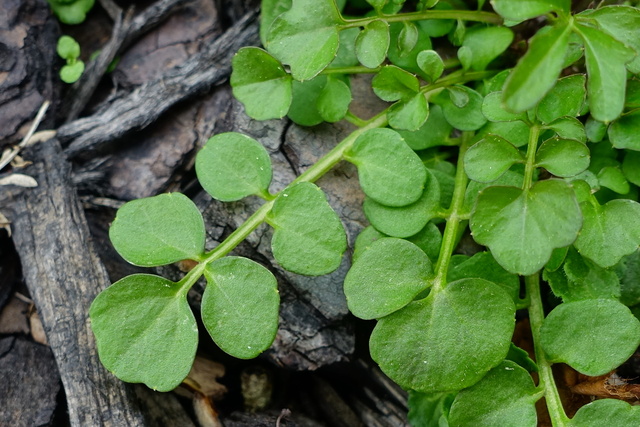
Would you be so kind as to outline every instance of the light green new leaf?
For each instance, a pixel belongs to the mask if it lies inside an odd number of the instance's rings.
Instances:
[[[640,425],[640,407],[630,405],[629,403],[616,399],[603,399],[601,400],[596,400],[588,404],[581,407],[569,423],[569,427],[611,427],[613,421],[618,426],[631,427]]]
[[[91,305],[89,313],[100,359],[105,367],[123,381],[134,383],[143,383],[152,389],[165,392],[176,388],[188,374],[194,361],[198,340],[198,333],[196,321],[186,299],[186,293],[178,284],[158,276],[143,274],[136,274],[125,277],[112,285],[98,295]]]
[[[267,217],[267,221],[275,230],[272,241],[272,249],[274,257],[282,267],[295,273],[314,276],[328,273],[338,268],[347,245],[345,231],[339,218],[328,203],[325,195],[320,188],[310,182],[301,182],[286,189],[279,195]]]
[[[432,44],[430,39],[421,22],[417,22],[418,38],[414,46],[409,52],[400,50],[398,44],[392,41],[398,40],[404,27],[403,23],[399,22],[394,22],[389,25],[391,43],[390,43],[387,55],[391,63],[403,69],[413,73],[419,74],[421,71],[417,63],[417,55],[422,51],[432,49]]]
[[[79,80],[81,76],[85,69],[85,65],[83,61],[79,60],[75,60],[73,63],[65,65],[61,68],[60,73],[60,77],[63,82],[70,84],[74,83]]]
[[[278,329],[279,297],[276,278],[270,271],[261,265],[247,258],[227,256],[208,264],[204,273],[207,283],[202,299],[201,308],[203,324],[214,341],[222,350],[235,357],[243,359],[254,358],[271,345]]]
[[[58,40],[56,48],[56,51],[61,58],[68,60],[72,60],[78,58],[80,55],[80,46],[75,39],[67,35],[62,35]]]
[[[196,156],[196,173],[199,181],[203,188],[214,198],[221,201],[235,201],[251,195],[264,195],[268,190],[272,175],[271,163],[268,153],[262,145],[251,137],[235,132],[228,132],[216,135],[209,139],[205,145]]]
[[[260,10],[260,41],[264,47],[267,43],[267,37],[271,26],[273,22],[277,17],[291,8],[292,0],[262,0]]]
[[[570,139],[586,143],[587,139],[586,132],[583,124],[577,119],[573,117],[562,117],[548,124],[546,128],[553,130],[561,139]]]
[[[424,192],[420,199],[414,203],[406,206],[396,207],[392,207],[381,204],[367,197],[364,202],[363,207],[365,214],[372,225],[382,232],[390,236],[404,238],[414,235],[424,228],[431,219],[436,217],[440,208],[440,190],[438,182],[431,172],[428,172]]]
[[[543,322],[540,332],[540,343],[551,362],[566,363],[584,375],[595,376],[606,374],[620,365],[634,353],[640,343],[640,323],[627,307],[614,299],[590,299],[564,303],[556,307]]]
[[[640,135],[640,109],[636,109],[623,115],[609,126],[608,135],[612,145],[616,148],[621,149],[627,149],[636,151],[640,151],[640,138],[637,137]]]
[[[419,129],[412,131],[398,130],[398,132],[405,140],[408,146],[414,150],[422,150],[436,146],[449,145],[449,137],[453,128],[446,120],[440,106],[435,104],[429,106],[429,114],[427,120]]]
[[[590,19],[595,19],[600,29],[601,29],[635,51],[636,53],[640,53],[640,39],[638,36],[638,28],[640,28],[640,10],[634,7],[628,6],[609,6],[596,9],[590,9],[578,15],[586,17]],[[634,59],[626,64],[627,68],[634,74],[640,73],[640,56],[636,56]]]
[[[82,23],[86,18],[86,14],[90,11],[94,4],[94,0],[79,0],[73,1],[51,0],[48,1],[57,17],[63,24],[74,25]]]
[[[489,187],[480,193],[469,224],[474,237],[477,242],[490,248],[493,255],[500,265],[510,272],[525,275],[533,274],[545,265],[550,258],[553,249],[566,246],[574,242],[582,223],[580,210],[573,191],[568,184],[557,180],[538,181],[528,192],[515,187]]]
[[[344,291],[349,309],[355,316],[364,319],[373,319],[383,317],[400,309],[410,303],[419,293],[428,288],[431,284],[429,280],[432,275],[432,267],[431,262],[425,253],[414,244],[405,240],[394,238],[382,238],[372,243],[356,260],[344,279]]]
[[[367,131],[359,136],[350,150],[345,153],[345,159],[357,166],[361,186],[365,194],[381,204],[392,206],[406,206],[416,201],[422,196],[427,175],[426,169],[417,154],[411,150],[398,133],[389,129],[373,129]]]
[[[540,31],[530,40],[528,52],[523,56],[507,79],[503,92],[504,100],[506,107],[511,110],[517,112],[525,111],[535,106],[547,93],[554,85],[562,69],[563,63],[568,47],[571,28],[566,24],[561,23],[545,31]],[[520,0],[514,3],[521,4]]]
[[[537,427],[537,416],[535,402],[541,397],[541,393],[537,390],[529,373],[517,364],[511,361],[506,360],[491,370],[481,381],[469,388],[461,391],[456,397],[451,408],[449,419],[449,425],[463,427],[492,427],[496,426],[507,427]]]
[[[467,68],[478,71],[486,69],[489,64],[507,49],[513,40],[514,35],[510,29],[505,27],[487,26],[480,25],[467,29],[461,49],[465,49],[472,54]]]
[[[448,426],[447,420],[450,408],[457,393],[420,393],[409,389],[408,405],[409,409],[407,417],[412,426]]]
[[[502,94],[501,90],[496,92],[492,92],[486,95],[483,101],[482,110],[483,115],[491,122],[508,122],[522,120],[526,119],[526,113],[513,113],[505,109],[502,100]]]
[[[551,138],[543,143],[538,149],[535,160],[538,167],[543,167],[552,174],[561,177],[572,177],[582,172],[588,168],[590,161],[590,152],[586,145],[575,140],[569,139],[565,139]]]
[[[450,98],[445,101],[442,106],[445,118],[452,126],[460,130],[467,131],[477,130],[483,126],[487,121],[482,112],[483,97],[477,92],[464,86],[460,86],[457,88],[468,96],[468,100],[462,108],[458,106]],[[450,94],[455,93],[450,90]]]
[[[490,0],[495,11],[506,19],[512,21],[520,22],[526,20],[551,12],[563,12],[568,14],[570,12],[571,4],[570,0]]]
[[[398,51],[400,56],[408,56],[417,44],[419,36],[419,30],[413,22],[409,21],[403,21],[403,26],[398,35],[397,41],[398,45]]]
[[[480,182],[491,182],[496,180],[514,164],[524,162],[524,156],[517,148],[503,138],[493,135],[488,135],[469,148],[465,154],[464,163],[465,171],[470,179]]]
[[[385,21],[379,20],[375,20],[366,25],[364,29],[361,31],[356,40],[355,49],[357,57],[361,64],[369,68],[376,68],[383,62],[386,57],[390,42],[389,27]]]
[[[243,104],[248,115],[257,120],[265,120],[284,117],[289,109],[292,99],[292,79],[279,62],[265,51],[255,47],[244,47],[239,50],[232,60],[232,66],[233,70],[230,80],[234,96]]]
[[[583,40],[585,48],[585,57],[588,76],[587,89],[590,110],[593,117],[601,122],[608,122],[616,119],[623,112],[627,72],[625,66],[635,55],[634,51],[607,34],[603,32],[585,25],[576,24],[575,28]]]
[[[204,252],[205,234],[204,222],[198,209],[190,199],[179,193],[169,193],[147,198],[139,199],[128,202],[120,208],[109,230],[109,237],[117,252],[126,260],[135,265],[147,267],[164,265],[186,259],[199,260]]]
[[[580,204],[584,220],[583,226],[579,236],[574,245],[582,255],[588,257],[602,267],[607,268],[613,266],[624,256],[633,253],[640,244],[640,204],[630,200],[612,200],[601,206],[588,202],[584,202]]]
[[[387,114],[389,124],[393,129],[413,131],[418,130],[427,120],[429,113],[429,106],[424,94],[419,93],[408,99],[399,101],[390,107]]]
[[[559,79],[553,88],[542,99],[539,104],[536,112],[538,119],[544,123],[549,123],[564,116],[575,117],[579,115],[584,104],[586,96],[586,78],[584,74],[578,74]]]
[[[389,377],[404,388],[427,393],[459,390],[475,384],[492,368],[499,364],[507,354],[514,326],[515,306],[510,297],[497,285],[481,279],[463,279],[449,284],[443,289],[437,292],[432,291],[425,299],[411,302],[405,307],[379,320],[371,335],[370,342],[371,355]]]
[[[337,26],[343,22],[333,0],[294,0],[291,9],[275,18],[268,33],[266,46],[269,52],[283,63],[289,65],[294,79],[301,81],[313,78],[328,65],[335,58],[339,44],[339,31]]]
[[[409,99],[415,96],[418,92],[420,87],[418,79],[412,74],[402,69],[392,65],[387,65],[372,79],[372,87],[375,94],[384,101],[392,102],[403,99]]]
[[[326,85],[320,93],[317,100],[317,109],[321,117],[326,121],[332,123],[336,122],[344,118],[348,110],[352,98],[349,86],[341,80],[328,76]]]
[[[423,73],[426,78],[427,82],[431,83],[437,80],[442,74],[444,70],[444,63],[442,59],[438,53],[432,50],[424,50],[419,53],[416,58],[417,64]]]

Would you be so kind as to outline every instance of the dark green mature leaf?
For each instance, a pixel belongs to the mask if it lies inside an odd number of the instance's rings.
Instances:
[[[454,28],[456,24],[456,20],[450,19],[447,20],[443,19],[433,19],[427,20],[418,21],[418,25],[423,32],[430,37],[441,37],[450,33]],[[435,10],[452,10],[455,8],[451,3],[444,1],[438,3],[432,8]]]
[[[592,116],[599,121],[608,122],[616,119],[623,112],[626,81],[626,71],[625,64],[631,60],[635,55],[634,51],[607,34],[603,32],[585,25],[576,24],[575,27],[584,41],[586,65],[588,74],[587,88],[590,111]]]
[[[359,61],[357,57],[355,43],[357,38],[360,33],[360,29],[355,27],[341,30],[339,33],[339,47],[335,57],[328,67],[328,69],[336,67],[349,67],[358,65]],[[344,77],[344,75],[334,74],[334,76],[339,76]],[[336,4],[340,7],[340,1]]]
[[[400,309],[408,304],[421,292],[431,285],[432,268],[430,260],[424,252],[414,244],[402,239],[392,238],[382,238],[372,243],[367,250],[362,253],[346,275],[344,283],[344,291],[350,311],[356,316],[365,319],[371,319],[383,317]]]
[[[408,56],[416,45],[419,37],[419,33],[418,29],[414,23],[410,21],[403,21],[403,26],[398,35],[397,41],[398,45],[398,51],[400,56]]]
[[[640,204],[634,201],[618,199],[607,202],[603,207],[595,203],[585,202],[580,204],[584,220],[582,229],[574,245],[582,255],[588,257],[602,267],[606,268],[614,265],[619,262],[621,258],[634,252],[640,244]]]
[[[179,193],[170,193],[128,202],[119,209],[109,231],[110,239],[118,253],[127,261],[135,265],[147,267],[164,265],[186,259],[199,260],[204,253],[205,233],[204,221],[198,209],[190,199]]]
[[[514,164],[524,162],[524,156],[517,148],[503,138],[493,135],[488,135],[469,148],[465,155],[464,163],[465,171],[471,180],[482,182],[491,182],[496,180]]]
[[[636,109],[623,115],[609,126],[608,133],[611,143],[615,148],[622,149],[627,149],[636,151],[640,151],[640,138],[637,137],[640,133],[640,109]]]
[[[510,345],[510,349],[507,355],[506,359],[516,363],[523,368],[529,372],[538,372],[539,368],[535,362],[530,358],[528,352],[522,349],[517,346],[512,342]]]
[[[350,90],[348,85],[341,80],[328,75],[326,85],[320,93],[317,100],[317,109],[321,117],[326,121],[331,123],[336,122],[344,118],[347,112],[352,99]]]
[[[291,8],[292,0],[262,0],[260,10],[260,40],[262,45],[266,46],[270,28],[273,22],[277,17]]]
[[[606,187],[619,194],[623,195],[629,193],[631,187],[630,186],[624,175],[618,166],[606,166],[599,171],[597,175],[598,182],[601,187]]]
[[[234,96],[243,104],[248,115],[257,120],[265,120],[284,117],[289,109],[292,99],[292,79],[279,62],[265,51],[254,47],[246,47],[239,50],[233,59],[232,64],[233,70],[230,80]]]
[[[529,126],[525,123],[520,121],[515,121],[513,122],[489,122],[478,131],[477,136],[485,136],[488,134],[493,134],[501,137],[507,140],[517,147],[521,147],[527,144],[529,136],[530,130]]]
[[[366,195],[378,202],[390,206],[405,206],[418,200],[422,195],[427,175],[426,170],[420,159],[407,145],[398,133],[389,129],[372,129],[360,135],[355,142],[352,148],[345,153],[345,159],[357,166],[361,186]]]
[[[475,181],[470,181],[467,187],[463,208],[464,212],[471,213],[472,209],[473,209],[479,195],[483,190],[491,186],[497,186],[522,187],[524,178],[522,172],[518,172],[513,170],[509,170],[496,180],[490,183],[482,183]]]
[[[552,311],[543,322],[540,332],[540,343],[551,362],[566,363],[582,374],[593,376],[606,374],[620,365],[632,355],[640,343],[640,323],[626,306],[613,299],[591,299],[560,304]]]
[[[405,52],[400,50],[398,44],[394,42],[390,43],[389,49],[387,55],[391,63],[401,68],[413,73],[420,73],[421,71],[417,63],[417,56],[421,51],[433,49],[429,36],[422,26],[420,22],[417,23],[418,35],[418,40],[411,51]],[[390,23],[390,39],[393,41],[397,41],[404,26],[401,22]]]
[[[624,159],[622,165],[622,171],[626,179],[630,182],[637,186],[640,186],[640,152],[632,151],[626,151]]]
[[[495,59],[507,49],[513,40],[514,35],[512,31],[506,27],[486,26],[480,25],[467,29],[461,49],[467,49],[471,56],[465,67],[478,71],[483,70]],[[460,58],[460,50],[458,55]]]
[[[272,173],[270,158],[264,147],[257,141],[245,135],[233,131],[216,135],[208,140],[206,144],[196,156],[196,173],[202,186],[213,198],[223,201],[235,201],[251,195],[263,195],[268,192],[268,188],[271,181]]]
[[[202,299],[201,307],[203,323],[216,344],[224,351],[235,357],[243,359],[254,358],[269,347],[275,338],[278,327],[278,317],[280,300],[276,279],[270,271],[261,265],[246,258],[227,256],[208,264],[204,273],[207,283]]]
[[[492,92],[486,95],[483,101],[482,110],[483,115],[490,121],[495,122],[508,122],[522,120],[526,119],[526,113],[513,113],[505,109],[502,100],[502,94],[501,90],[496,92]]]
[[[547,93],[554,86],[562,68],[568,46],[571,29],[567,24],[560,23],[544,32],[540,31],[530,40],[528,52],[521,59],[508,78],[503,91],[504,101],[507,108],[516,112],[525,111],[535,106]]]
[[[392,102],[403,99],[409,99],[413,97],[418,93],[420,86],[417,78],[412,74],[402,69],[392,65],[387,65],[373,78],[372,85],[374,93],[384,101]]]
[[[142,274],[136,274],[125,277],[112,285],[98,295],[92,304],[89,313],[100,359],[105,367],[123,381],[135,383],[143,383],[152,389],[165,392],[173,389],[179,385],[189,372],[194,360],[198,342],[198,333],[196,321],[186,299],[186,291],[178,284],[158,276]]]
[[[601,29],[635,51],[636,53],[640,52],[640,40],[637,31],[640,26],[640,11],[636,8],[628,6],[609,6],[596,9],[590,9],[578,15],[586,17],[590,19],[595,19]],[[633,60],[626,64],[627,68],[634,74],[640,73],[640,57],[636,56]]]
[[[537,417],[535,403],[541,396],[528,372],[514,362],[504,360],[501,364],[494,368],[479,382],[471,387],[460,392],[456,397],[451,408],[449,420],[451,425],[463,427],[492,427],[500,425],[502,427],[514,427],[537,426]]]
[[[586,76],[583,74],[578,74],[559,79],[553,88],[545,96],[540,102],[536,111],[538,119],[544,123],[549,123],[559,118],[567,116],[572,117],[578,116],[584,104],[586,96]]]
[[[570,139],[586,143],[587,139],[586,132],[583,124],[577,119],[573,117],[562,117],[548,124],[546,127],[554,131],[561,138],[566,140]]]
[[[630,405],[629,403],[616,399],[603,399],[594,401],[581,407],[569,423],[569,427],[610,427],[614,421],[617,426],[630,427],[640,425],[640,407]]]
[[[454,393],[420,393],[409,389],[408,406],[409,406],[408,419],[412,426],[448,426],[447,420],[450,408],[456,394]]]
[[[328,203],[325,195],[320,188],[310,182],[301,182],[282,191],[274,203],[273,207],[267,217],[267,221],[275,230],[272,241],[272,250],[275,258],[281,266],[287,270],[300,274],[309,275],[320,275],[329,273],[339,267],[343,254],[346,249],[346,236],[341,221]]]
[[[477,242],[489,247],[494,257],[506,270],[523,275],[533,274],[545,265],[550,258],[553,249],[567,246],[575,241],[581,226],[581,214],[572,188],[564,182],[556,180],[547,180],[536,183],[528,192],[515,187],[489,187],[480,194],[470,221],[470,226],[474,237]]]
[[[387,236],[380,232],[372,226],[367,226],[359,233],[354,244],[353,252],[352,257],[352,266],[356,262],[360,255],[366,251],[374,242],[382,238]]]
[[[292,3],[291,9],[275,18],[268,33],[266,46],[269,51],[283,63],[289,65],[294,79],[302,81],[313,78],[328,65],[335,58],[339,44],[339,34],[337,26],[343,22],[333,0],[297,0]]]
[[[604,137],[607,133],[608,126],[604,123],[596,120],[591,116],[589,116],[585,124],[585,130],[587,137],[588,141],[593,142],[600,142]]]
[[[423,229],[414,235],[405,239],[413,243],[425,252],[434,265],[436,263],[439,256],[442,240],[442,234],[437,226],[433,222],[429,222]]]
[[[632,306],[640,304],[640,251],[636,251],[630,255],[623,257],[618,264],[614,267],[615,272],[619,279],[620,283],[620,301],[627,306]]]
[[[363,207],[366,217],[376,229],[390,236],[403,238],[414,235],[424,228],[431,219],[436,217],[440,208],[440,190],[438,182],[431,172],[428,172],[423,195],[414,203],[406,206],[396,207],[392,207],[381,204],[367,197],[364,202]]]
[[[293,99],[288,113],[288,117],[297,124],[304,126],[314,126],[323,122],[323,119],[318,110],[317,103],[319,97],[326,85],[327,81],[327,75],[318,75],[317,77],[303,82],[293,81],[292,87]]]
[[[442,106],[445,118],[452,126],[460,130],[467,131],[477,130],[483,126],[487,120],[482,113],[482,107],[483,99],[481,95],[472,89],[460,85],[459,89],[468,96],[468,100],[463,107],[459,107],[450,99],[446,100]]]
[[[569,13],[571,6],[570,0],[490,0],[495,11],[508,20],[519,22],[552,12],[562,12]]]
[[[414,131],[419,129],[427,120],[429,113],[429,106],[424,94],[419,93],[408,99],[400,101],[390,107],[387,114],[389,125],[395,129]]]
[[[419,129],[412,131],[398,130],[398,133],[402,136],[409,147],[415,150],[423,150],[432,147],[443,145],[449,145],[449,137],[453,128],[446,120],[440,106],[435,104],[429,106],[429,114],[427,120]]]
[[[543,167],[552,174],[561,177],[569,177],[574,176],[582,172],[588,168],[590,161],[590,152],[586,145],[575,140],[569,139],[565,139],[551,138],[543,143],[539,148],[536,154],[536,166]]]
[[[424,50],[419,53],[416,58],[417,65],[418,65],[427,81],[431,83],[437,80],[442,74],[444,70],[444,64],[442,59],[438,53],[432,50]]]
[[[369,23],[357,37],[355,47],[358,60],[365,66],[369,68],[376,68],[383,62],[386,57],[390,42],[389,27],[385,21],[380,20],[376,20]]]
[[[497,285],[481,279],[463,279],[449,284],[442,290],[431,293],[424,299],[410,303],[405,307],[379,320],[370,337],[370,350],[373,358],[387,375],[404,388],[428,393],[459,390],[475,384],[492,368],[501,362],[507,354],[514,325],[514,304],[510,297]]]

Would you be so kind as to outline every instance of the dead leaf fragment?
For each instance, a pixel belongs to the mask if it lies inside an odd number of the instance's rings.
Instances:
[[[14,173],[0,179],[0,185],[13,185],[30,188],[38,186],[37,181],[33,177],[22,174]]]
[[[219,419],[218,414],[210,398],[200,393],[196,392],[193,397],[193,406],[198,422],[201,427],[221,427],[223,426]]]
[[[225,372],[224,365],[196,355],[191,371],[180,386],[174,390],[178,394],[187,397],[192,397],[194,393],[199,393],[212,399],[217,400],[221,399],[228,390],[225,386],[217,382],[217,379],[224,376]]]
[[[37,342],[44,345],[48,345],[47,337],[44,330],[43,325],[35,308],[33,305],[29,317],[30,326],[32,338]]]
[[[11,237],[11,230],[10,226],[11,222],[1,213],[0,214],[0,229],[4,229],[7,231],[8,235],[8,237]]]

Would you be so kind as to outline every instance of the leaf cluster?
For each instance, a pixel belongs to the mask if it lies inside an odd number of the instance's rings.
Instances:
[[[80,47],[76,40],[69,36],[65,35],[59,38],[57,44],[57,54],[67,62],[61,69],[59,74],[62,81],[70,84],[76,82],[81,76],[85,69],[85,65],[83,61],[79,59],[80,55]]]
[[[92,9],[95,0],[47,0],[54,13],[62,23],[72,25],[81,24],[86,18],[86,14]]]

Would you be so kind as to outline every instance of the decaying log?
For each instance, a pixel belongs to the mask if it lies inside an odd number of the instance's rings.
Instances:
[[[71,424],[77,426],[191,425],[191,421],[179,407],[172,395],[155,395],[150,399],[143,400],[133,386],[124,384],[103,368],[98,359],[88,317],[88,309],[95,296],[110,283],[106,272],[94,249],[87,225],[70,178],[70,169],[56,140],[51,140],[32,147],[24,155],[35,163],[24,170],[38,181],[39,187],[11,193],[0,193],[0,198],[13,227],[13,238],[22,263],[24,278],[41,317],[60,372],[67,399]],[[162,400],[162,406],[171,409],[154,419],[145,417],[155,405],[153,399]]]

